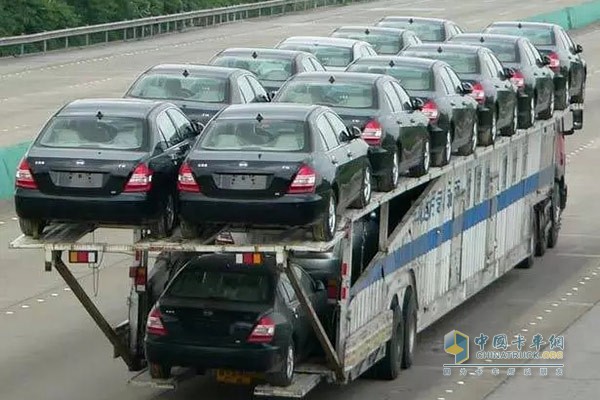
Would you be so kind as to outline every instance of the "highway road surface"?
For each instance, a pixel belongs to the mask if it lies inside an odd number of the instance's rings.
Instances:
[[[532,269],[513,271],[420,335],[415,365],[393,383],[361,379],[345,387],[322,386],[309,395],[308,400],[421,399],[503,400],[540,399],[597,399],[600,392],[597,359],[600,348],[593,335],[600,327],[600,309],[592,307],[600,300],[600,187],[597,176],[600,135],[594,127],[600,125],[600,115],[593,112],[600,104],[600,31],[594,26],[575,34],[576,41],[583,45],[589,68],[585,129],[567,138],[569,198],[558,246],[536,262]],[[399,0],[367,3],[272,19],[256,20],[168,36],[153,40],[18,59],[0,60],[0,146],[29,140],[58,106],[73,98],[119,96],[139,73],[154,64],[162,62],[204,62],[220,49],[231,46],[254,45],[271,46],[287,36],[298,34],[326,34],[341,24],[370,24],[385,15],[404,14],[439,16],[452,19],[469,29],[480,29],[493,20],[512,19],[570,5],[576,1],[531,0],[526,2],[510,0]],[[132,387],[125,384],[130,374],[122,362],[111,358],[112,348],[55,272],[43,273],[43,254],[33,251],[7,251],[7,244],[20,233],[10,202],[0,203],[0,400],[193,400],[249,399],[246,388],[220,386],[203,377],[188,381],[176,392]],[[470,335],[505,333],[530,335],[540,332],[546,337],[564,332],[566,351],[564,376],[533,377],[479,376],[442,375],[442,364],[452,362],[442,349],[442,336],[454,328]],[[106,255],[98,275],[86,267],[76,266],[73,270],[88,292],[94,294],[98,306],[114,325],[127,317],[125,299],[129,289],[127,255]],[[131,240],[129,232],[116,230],[101,230],[96,233],[98,239],[105,235]]]

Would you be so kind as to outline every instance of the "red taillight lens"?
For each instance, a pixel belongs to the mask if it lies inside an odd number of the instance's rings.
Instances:
[[[288,194],[293,194],[314,193],[316,186],[316,173],[313,168],[304,164],[298,171],[288,190]]]
[[[429,118],[430,122],[436,122],[439,117],[439,111],[437,107],[437,104],[432,100],[428,100],[423,106],[421,111]]]
[[[146,192],[150,191],[152,184],[152,178],[153,172],[147,165],[142,163],[136,167],[124,188],[124,192]]]
[[[269,343],[273,340],[275,333],[275,324],[270,317],[262,317],[255,326],[253,330],[249,336],[247,340],[248,343]]]
[[[382,126],[378,121],[374,120],[370,120],[365,126],[363,130],[362,137],[365,142],[372,146],[380,146],[382,139]]]
[[[191,167],[187,163],[183,163],[179,170],[178,181],[177,186],[179,191],[184,192],[189,192],[200,193],[200,187],[196,181],[193,175]]]
[[[513,75],[510,80],[511,80],[512,83],[520,89],[523,88],[525,83],[524,76],[520,71],[515,71]]]
[[[560,68],[560,60],[558,54],[554,52],[552,52],[548,54],[550,61],[549,67],[554,71],[557,72]]]
[[[478,103],[483,104],[485,100],[485,92],[483,87],[480,82],[479,84],[478,82],[473,84],[473,90],[470,95],[475,99]]]
[[[150,312],[147,321],[146,327],[147,333],[152,335],[159,336],[167,336],[167,331],[162,322],[162,315],[158,307],[155,305]]]
[[[38,188],[28,163],[24,157],[20,163],[17,169],[16,175],[15,186],[20,188],[27,189],[36,189]]]

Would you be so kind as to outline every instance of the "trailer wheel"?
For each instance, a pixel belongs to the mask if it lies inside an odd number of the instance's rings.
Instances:
[[[415,295],[413,290],[411,290],[409,296],[406,297],[403,309],[404,313],[404,343],[402,364],[402,368],[407,369],[413,365],[414,359],[414,354],[416,345],[417,333],[417,308]]]
[[[388,380],[393,380],[397,378],[400,372],[403,361],[404,345],[404,323],[401,310],[397,307],[394,311],[394,319],[392,336],[386,345],[386,356],[374,366],[374,375],[377,379]]]
[[[546,246],[548,242],[546,235],[546,228],[547,222],[544,208],[536,211],[535,237],[535,256],[541,257],[545,254],[546,250]]]
[[[21,230],[24,235],[32,237],[35,239],[39,239],[46,225],[44,221],[35,219],[28,219],[19,217],[19,225]]]
[[[283,387],[288,386],[292,383],[294,375],[295,363],[295,349],[293,340],[291,340],[286,349],[286,353],[283,360],[281,368],[276,372],[267,375],[266,378],[267,381],[270,385],[275,386]]]
[[[197,237],[198,235],[198,226],[194,224],[188,222],[184,220],[180,220],[180,226],[182,237],[186,239],[193,239]]]
[[[163,364],[154,363],[150,363],[149,368],[150,374],[153,379],[166,379],[170,378],[171,374],[171,367]]]
[[[548,237],[547,238],[547,248],[553,248],[556,246],[558,239],[560,227],[561,210],[560,197],[560,186],[555,182],[554,189],[552,194],[551,203],[551,210],[550,223],[551,225]]]

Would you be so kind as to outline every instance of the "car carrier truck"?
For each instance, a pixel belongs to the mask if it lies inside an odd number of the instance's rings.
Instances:
[[[144,335],[147,316],[157,296],[149,286],[149,253],[158,252],[171,255],[221,252],[270,254],[275,256],[278,273],[287,274],[322,347],[325,357],[296,366],[293,383],[286,388],[260,384],[254,387],[254,396],[301,398],[322,381],[345,385],[369,370],[381,378],[392,379],[412,364],[417,334],[516,266],[531,267],[536,255],[540,256],[557,242],[561,212],[566,207],[567,187],[565,176],[565,136],[582,127],[582,110],[573,106],[570,110],[555,112],[554,116],[510,137],[500,137],[493,146],[478,148],[472,156],[454,158],[446,167],[430,169],[429,174],[416,178],[403,178],[396,189],[387,193],[375,193],[371,202],[363,209],[345,211],[341,226],[331,242],[314,242],[301,230],[271,231],[249,228],[239,231],[227,226],[219,227],[196,240],[184,240],[176,236],[162,240],[151,240],[140,230],[135,230],[132,244],[82,241],[82,237],[98,228],[92,225],[52,225],[38,240],[22,236],[10,243],[11,249],[39,249],[45,251],[45,271],[57,270],[83,306],[114,347],[114,355],[123,359],[131,371],[139,371],[129,383],[174,389],[190,373],[183,371],[166,380],[150,379],[144,357]],[[112,328],[70,272],[67,262],[95,263],[101,253],[128,252],[134,257],[129,273],[132,283],[128,300],[128,319],[117,327]],[[333,335],[329,334],[309,303],[292,268],[288,268],[290,261],[302,254],[331,253],[334,248],[339,254],[335,279],[329,280],[330,303],[334,310]],[[377,218],[378,233],[373,258],[353,263],[353,242],[357,237],[355,230],[367,218]]]

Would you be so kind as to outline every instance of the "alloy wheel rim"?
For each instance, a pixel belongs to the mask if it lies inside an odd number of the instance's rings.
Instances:
[[[478,143],[478,126],[476,121],[473,125],[472,142],[472,150],[475,151]]]
[[[289,379],[293,376],[294,366],[294,354],[292,346],[289,346],[288,349],[286,360],[286,375]]]
[[[335,203],[333,196],[331,196],[330,198],[329,205],[329,209],[328,211],[329,215],[328,217],[329,231],[330,234],[332,237],[335,231],[336,220]]]
[[[447,163],[450,161],[452,149],[452,141],[450,132],[448,131],[446,135],[445,153],[445,162]]]
[[[366,202],[370,201],[371,191],[371,178],[370,169],[367,167],[364,174],[364,180],[363,185],[364,183],[363,195]]]
[[[513,122],[514,130],[516,131],[518,128],[518,108],[516,104],[515,105],[513,111]]]
[[[423,161],[423,168],[425,172],[427,172],[429,168],[430,162],[430,146],[429,141],[426,141],[424,146]]]
[[[550,99],[549,112],[550,110],[550,115],[551,117],[554,112],[555,106],[555,98],[554,94],[552,94]]]
[[[394,187],[396,186],[399,180],[399,167],[398,154],[394,153],[393,159],[392,172],[392,182]]]
[[[494,113],[492,117],[491,136],[491,141],[494,142],[496,138],[497,134],[497,113]]]
[[[535,120],[535,99],[532,97],[530,101],[530,122],[533,124]]]
[[[569,79],[567,78],[566,80],[564,93],[565,91],[564,99],[564,103],[566,108],[569,105],[570,101],[570,95],[569,97],[570,88]]]

